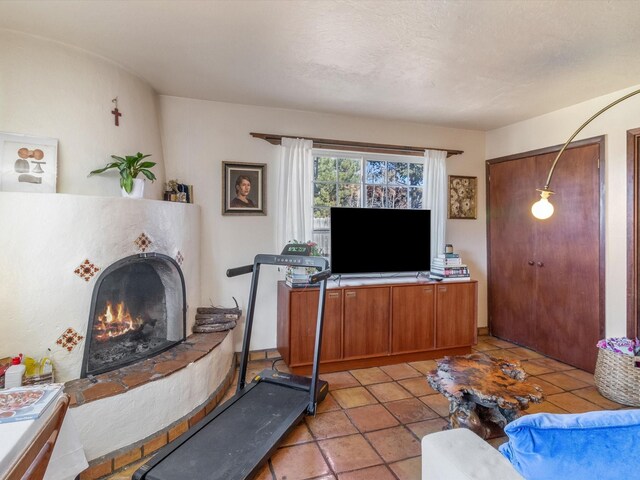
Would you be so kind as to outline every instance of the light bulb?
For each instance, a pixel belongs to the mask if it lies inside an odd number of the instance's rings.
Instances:
[[[542,220],[549,218],[554,212],[554,208],[546,196],[542,195],[542,198],[533,204],[531,208],[531,211],[534,216],[535,217]]]

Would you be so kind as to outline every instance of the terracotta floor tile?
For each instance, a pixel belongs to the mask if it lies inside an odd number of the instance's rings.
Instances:
[[[423,402],[416,398],[411,398],[385,403],[384,405],[401,423],[406,424],[430,419],[438,417],[438,414],[433,410],[427,406]]]
[[[541,387],[544,395],[549,395],[557,393],[562,393],[564,390],[559,387],[544,380],[538,377],[531,376],[526,379],[531,383],[535,384]]]
[[[551,368],[546,366],[533,363],[532,364],[533,360],[526,361],[522,361],[521,364],[522,367],[529,376],[533,376],[556,372]]]
[[[349,372],[363,385],[368,385],[378,383],[389,382],[393,380],[383,371],[378,367],[373,367],[371,368],[352,370]]]
[[[358,431],[344,412],[342,410],[319,414],[314,417],[306,417],[306,421],[309,428],[313,435],[316,439],[324,439],[358,433]]]
[[[381,458],[361,434],[344,437],[339,437],[331,439],[318,441],[318,444],[328,461],[332,469],[336,473],[340,473],[382,464],[383,462]]]
[[[479,341],[476,345],[472,347],[472,350],[483,352],[487,351],[496,350],[500,348],[495,345],[490,343]]]
[[[384,372],[395,380],[399,380],[421,376],[421,373],[406,363],[400,363],[402,364],[389,365],[380,367]]]
[[[421,470],[422,468],[421,457],[414,457],[412,458],[406,459],[389,465],[389,468],[391,468],[398,478],[400,480],[421,480]]]
[[[372,405],[354,408],[346,410],[346,413],[350,418],[353,424],[363,433],[376,430],[392,427],[398,425],[398,422],[390,412],[380,404],[375,405]]]
[[[411,397],[413,395],[410,393],[395,382],[388,382],[368,386],[367,389],[381,402],[387,402]]]
[[[567,375],[571,376],[592,386],[595,386],[595,381],[592,373],[577,369],[572,369],[562,372]]]
[[[300,480],[316,477],[322,475],[332,474],[329,467],[325,461],[316,443],[309,443],[301,445],[280,448],[271,459],[271,463],[277,479]]]
[[[344,473],[338,475],[338,480],[396,480],[396,478],[386,466],[382,465],[379,466],[371,467]]]
[[[366,438],[385,461],[389,463],[420,455],[421,451],[420,443],[411,432],[402,426],[398,426],[365,434]]]
[[[352,388],[347,388],[336,391],[332,394],[340,406],[345,409],[350,408],[354,408],[360,406],[374,404],[378,402],[372,394],[364,387],[350,387]]]
[[[427,360],[423,361],[409,362],[409,365],[417,370],[424,375],[428,374],[437,367],[435,360]]]
[[[510,348],[505,348],[492,351],[488,352],[492,356],[496,358],[502,358],[504,359],[520,361],[529,358],[524,354],[519,352],[518,347],[512,347]]]
[[[420,439],[428,434],[441,431],[448,425],[448,421],[440,417],[432,419],[405,425],[408,428]]]
[[[613,410],[620,409],[624,406],[607,398],[600,394],[596,387],[591,386],[581,389],[573,390],[571,393],[582,398],[591,402],[603,408],[609,410]]]
[[[327,381],[329,384],[329,390],[332,391],[340,389],[349,387],[360,386],[360,384],[355,377],[354,377],[348,372],[335,372],[333,373],[325,373],[320,375],[320,379]]]
[[[578,379],[572,376],[568,375],[564,372],[557,372],[553,373],[539,375],[538,377],[563,389],[567,391],[583,388],[589,386],[589,384]]]
[[[515,348],[518,346],[517,345],[510,342],[493,337],[488,336],[486,337],[482,337],[482,341],[493,344],[494,345],[500,348]]]
[[[541,413],[570,413],[565,410],[561,408],[554,404],[547,401],[545,401],[539,404],[533,403],[529,405],[528,409],[523,412],[528,414]]]
[[[108,477],[111,480],[130,480],[137,469],[143,465],[150,460],[150,457],[143,459],[138,461],[130,465],[116,473]]]
[[[602,408],[595,404],[568,392],[562,393],[548,396],[547,401],[556,405],[570,413],[581,413],[589,411],[593,411],[602,410]]]
[[[439,416],[448,418],[449,414],[449,402],[443,395],[439,394],[434,394],[421,397],[419,399],[438,414]]]
[[[507,350],[513,354],[520,355],[523,357],[521,358],[526,358],[530,359],[543,357],[544,356],[534,351],[524,347],[517,347],[515,348],[511,348]]]
[[[280,445],[281,447],[285,446],[289,446],[297,444],[309,442],[313,440],[313,438],[305,422],[303,422],[296,427],[283,441]]]
[[[396,383],[400,384],[404,388],[417,397],[431,394],[436,393],[431,387],[428,383],[425,376],[421,375],[420,377],[416,378],[401,380]]]
[[[529,360],[529,363],[549,368],[555,371],[561,371],[574,370],[574,368],[568,365],[547,357],[543,357],[541,358],[537,358]]]
[[[325,398],[317,407],[317,413],[325,413],[331,411],[338,410],[341,408],[335,400],[330,391]]]

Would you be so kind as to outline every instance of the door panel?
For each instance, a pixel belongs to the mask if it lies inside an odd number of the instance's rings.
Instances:
[[[374,288],[348,288],[344,290],[344,358],[370,356],[388,353],[390,348],[389,343],[390,287]]]
[[[435,348],[434,327],[434,285],[421,285],[415,286],[392,287],[392,353],[421,351]]]
[[[533,345],[535,338],[535,326],[531,320],[535,301],[535,277],[536,273],[534,259],[535,237],[532,233],[534,228],[533,218],[529,209],[535,198],[536,158],[528,158],[516,161],[508,161],[489,165],[490,192],[488,209],[489,227],[488,233],[489,249],[489,304],[490,330],[493,335],[521,344]]]
[[[476,318],[476,291],[477,285],[475,282],[466,284],[437,284],[436,289],[436,347],[441,348],[475,344],[477,331]]]

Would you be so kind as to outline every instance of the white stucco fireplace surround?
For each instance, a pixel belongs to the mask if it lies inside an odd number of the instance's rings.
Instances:
[[[0,333],[0,357],[14,356],[20,353],[37,358],[48,356],[53,360],[56,382],[66,382],[80,377],[92,293],[96,279],[104,269],[118,260],[135,254],[157,252],[175,259],[184,274],[187,309],[187,336],[191,332],[195,310],[200,300],[200,207],[196,205],[149,200],[62,194],[35,194],[0,192],[0,216],[2,228],[0,238],[0,268],[2,283],[0,290]],[[219,346],[202,358],[167,376],[116,395],[78,405],[68,411],[79,431],[87,459],[91,461],[138,442],[171,425],[203,404],[223,382],[233,363],[233,335],[228,335]],[[71,329],[84,338],[70,350],[55,342]],[[135,242],[144,234],[149,241]],[[85,264],[94,268],[78,268]]]

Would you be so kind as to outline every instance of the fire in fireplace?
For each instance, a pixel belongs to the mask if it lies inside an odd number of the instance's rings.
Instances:
[[[184,279],[180,268],[174,260],[167,256],[154,253],[144,253],[122,259],[107,268],[97,280],[92,299],[81,377],[106,372],[157,354],[185,339],[186,309]]]

